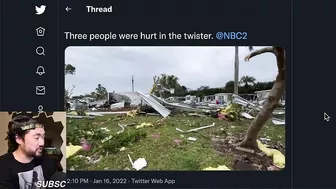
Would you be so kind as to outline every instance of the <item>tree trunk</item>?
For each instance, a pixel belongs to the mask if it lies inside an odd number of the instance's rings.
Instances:
[[[248,97],[247,93],[248,94],[247,92],[248,88],[249,87],[247,83],[246,83],[244,87],[245,89],[245,99],[248,100],[249,100]]]
[[[245,60],[248,60],[254,56],[267,52],[271,52],[275,54],[277,62],[278,70],[278,74],[276,78],[275,82],[265,103],[261,110],[257,116],[251,124],[243,141],[238,145],[242,147],[255,149],[257,148],[257,144],[256,140],[260,131],[263,126],[271,116],[283,94],[285,90],[285,71],[286,59],[285,50],[280,47],[273,47],[271,48],[265,48],[254,52],[245,58]]]
[[[235,57],[234,72],[234,94],[238,95],[238,90],[239,74],[239,52],[238,48],[240,47],[236,46],[235,47]]]

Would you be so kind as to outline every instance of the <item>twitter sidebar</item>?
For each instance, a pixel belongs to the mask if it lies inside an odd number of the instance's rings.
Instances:
[[[57,33],[58,29],[58,22],[57,1],[40,1],[41,3],[29,1],[12,0],[10,1],[2,1],[2,40],[1,78],[1,91],[6,91],[1,93],[1,110],[10,111],[20,110],[25,111],[29,111],[40,110],[45,111],[52,110],[54,111],[59,109],[58,104],[58,92],[59,88],[58,79],[58,37]],[[11,37],[3,37],[5,36],[13,36]]]

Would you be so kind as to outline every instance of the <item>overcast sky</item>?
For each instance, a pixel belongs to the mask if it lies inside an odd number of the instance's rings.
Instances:
[[[71,64],[76,67],[76,71],[75,75],[67,75],[65,79],[65,87],[75,85],[73,96],[93,92],[98,84],[102,84],[109,92],[129,92],[132,90],[131,83],[131,78],[134,74],[135,85],[135,89],[143,93],[148,93],[153,83],[153,76],[163,73],[177,75],[180,84],[192,89],[196,89],[203,85],[214,87],[223,87],[227,82],[234,79],[234,47],[68,47],[65,52],[65,64]],[[246,75],[255,77],[257,81],[269,81],[274,80],[277,72],[276,61],[274,55],[270,54],[265,54],[255,57],[248,62],[244,62],[244,58],[249,52],[248,47],[239,47],[239,58],[240,64],[239,77]],[[263,47],[254,47],[254,49],[259,49]]]

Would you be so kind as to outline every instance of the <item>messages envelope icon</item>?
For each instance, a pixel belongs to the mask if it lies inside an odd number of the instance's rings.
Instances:
[[[45,86],[36,86],[36,95],[45,95],[46,91]]]

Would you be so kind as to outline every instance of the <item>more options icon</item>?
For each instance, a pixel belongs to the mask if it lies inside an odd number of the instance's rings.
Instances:
[[[43,37],[45,34],[45,29],[42,27],[38,27],[36,30],[37,36],[39,37]]]

